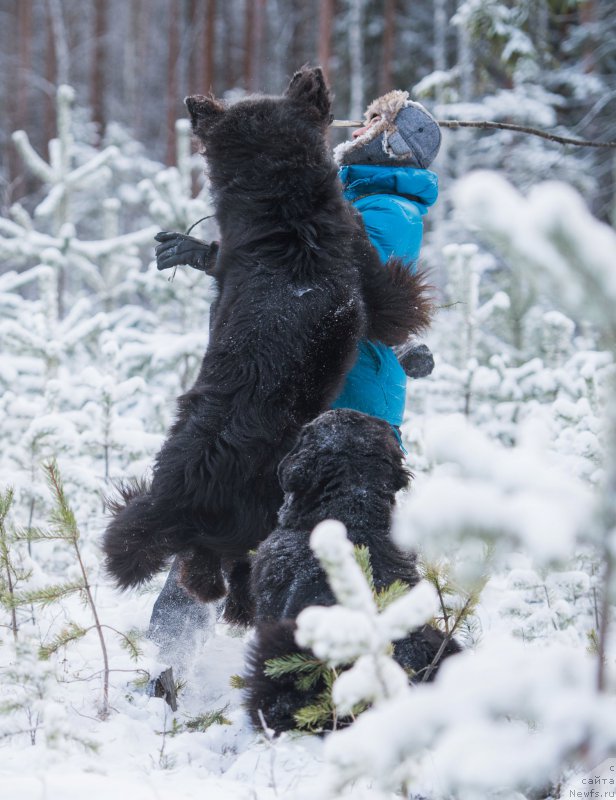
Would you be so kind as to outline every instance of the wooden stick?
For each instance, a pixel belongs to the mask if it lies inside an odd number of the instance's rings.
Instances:
[[[558,143],[584,147],[607,148],[616,148],[616,141],[603,142],[565,137],[535,128],[509,123],[485,121],[441,120],[437,120],[440,127],[452,129],[463,128],[476,128],[486,130],[490,129],[509,130],[535,136]],[[347,120],[335,120],[331,123],[331,127],[361,127],[365,125],[365,121]]]

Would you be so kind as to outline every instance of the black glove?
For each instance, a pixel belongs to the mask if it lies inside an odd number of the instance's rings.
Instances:
[[[160,243],[155,250],[158,270],[163,270],[182,265],[187,265],[210,274],[215,265],[218,251],[218,242],[208,243],[196,238],[176,232],[161,231],[154,238]]]
[[[434,359],[432,353],[424,343],[420,345],[406,345],[397,350],[397,357],[407,376],[413,378],[422,378],[430,375],[434,367]]]

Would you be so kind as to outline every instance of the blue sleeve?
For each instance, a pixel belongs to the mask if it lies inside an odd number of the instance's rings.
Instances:
[[[392,254],[414,265],[419,256],[423,235],[422,215],[426,213],[426,207],[412,201],[387,195],[374,195],[360,199],[355,204],[362,216],[366,232],[384,263]]]

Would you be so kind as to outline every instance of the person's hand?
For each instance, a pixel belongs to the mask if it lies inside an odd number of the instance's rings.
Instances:
[[[407,376],[415,379],[426,377],[433,371],[434,365],[434,359],[432,354],[428,347],[424,344],[418,345],[407,345],[398,349],[396,353],[397,357]]]
[[[208,244],[201,240],[181,233],[166,231],[161,231],[154,237],[158,244],[155,251],[158,270],[163,270],[182,265],[187,265],[201,271],[209,272],[214,265],[218,248],[217,243]]]

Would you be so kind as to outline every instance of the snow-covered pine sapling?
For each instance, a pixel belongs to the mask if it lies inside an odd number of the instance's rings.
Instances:
[[[12,489],[8,489],[4,492],[0,492],[0,605],[6,609],[10,616],[10,626],[15,642],[18,638],[18,624],[15,597],[21,582],[26,580],[31,576],[31,571],[20,567],[16,561],[15,550],[16,538],[10,528],[7,520],[14,498],[14,493]]]
[[[47,481],[54,503],[50,518],[50,525],[48,529],[32,528],[16,532],[16,538],[31,541],[62,541],[70,546],[74,555],[79,575],[78,579],[13,594],[12,604],[16,607],[33,604],[45,607],[61,601],[77,593],[81,594],[92,616],[93,624],[86,627],[71,621],[49,641],[40,647],[39,654],[42,659],[47,659],[61,648],[84,637],[91,631],[96,631],[99,642],[103,664],[103,687],[100,717],[105,718],[109,712],[109,682],[110,670],[107,646],[103,629],[111,630],[121,638],[123,645],[134,659],[140,654],[136,635],[132,632],[122,633],[101,622],[88,572],[81,550],[79,529],[75,515],[67,499],[57,465],[52,461],[44,465]]]
[[[329,607],[310,607],[301,612],[297,619],[296,641],[302,647],[308,648],[331,669],[352,666],[337,677],[332,684],[332,699],[338,715],[349,716],[357,708],[394,696],[408,687],[408,675],[392,658],[391,642],[402,638],[431,619],[438,609],[438,598],[434,588],[424,581],[402,595],[398,584],[375,600],[373,588],[355,557],[353,547],[347,538],[344,524],[328,521],[317,526],[311,536],[311,546],[325,571],[338,605]],[[366,563],[365,553],[360,553],[360,559]]]
[[[73,550],[80,573],[79,579],[23,592],[15,596],[15,603],[21,605],[31,604],[45,606],[52,604],[79,592],[83,595],[94,621],[94,625],[87,629],[71,621],[50,643],[41,647],[40,657],[47,658],[62,647],[85,636],[89,630],[95,629],[99,639],[103,661],[103,695],[101,709],[101,717],[107,716],[109,708],[109,662],[106,643],[85,564],[83,559],[79,542],[80,534],[76,519],[66,497],[60,475],[56,463],[52,461],[44,465],[47,480],[54,502],[50,518],[50,529],[31,528],[22,532],[22,536],[30,541],[47,541],[54,540],[66,542]]]
[[[456,635],[462,634],[467,642],[476,644],[477,632],[476,610],[483,590],[488,580],[489,548],[487,548],[483,560],[484,567],[481,574],[469,585],[461,587],[452,576],[452,564],[445,560],[422,561],[419,565],[419,570],[425,580],[435,588],[438,596],[440,609],[432,622],[444,632],[445,637],[438,652],[433,661],[422,677],[422,681],[428,681],[449,641]]]
[[[355,706],[340,720],[332,695],[333,684],[345,667],[341,665],[337,667],[330,666],[327,661],[310,654],[302,653],[295,653],[287,656],[266,660],[264,674],[274,679],[290,675],[295,676],[297,689],[301,692],[308,692],[321,684],[323,688],[310,704],[298,710],[295,715],[298,730],[315,732],[328,729],[335,730],[341,722],[352,721],[369,706],[362,701]],[[396,581],[389,586],[379,590],[375,588],[369,550],[366,546],[354,546],[354,557],[362,572],[370,588],[374,602],[380,612],[395,600],[408,592],[408,585],[401,581]],[[393,653],[393,647],[389,646],[389,654]]]

